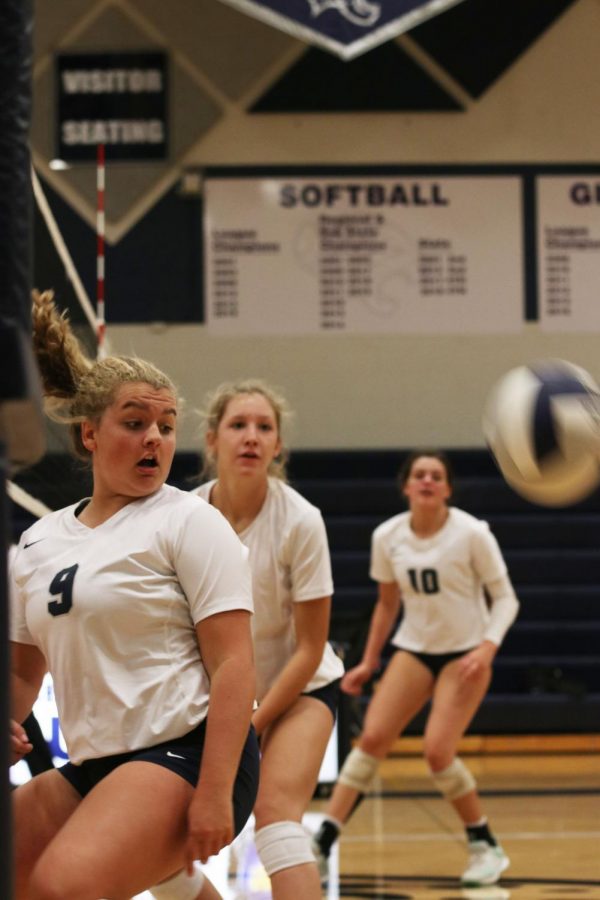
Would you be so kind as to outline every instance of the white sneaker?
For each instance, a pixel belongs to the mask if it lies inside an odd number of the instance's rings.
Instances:
[[[326,857],[322,851],[320,846],[317,841],[313,839],[311,842],[311,848],[315,858],[320,878],[321,884],[326,885],[329,878],[329,864],[328,857]]]
[[[461,884],[471,886],[495,884],[499,880],[501,873],[509,866],[510,861],[500,846],[493,846],[484,841],[473,841],[468,843],[469,857],[469,863],[461,878]]]

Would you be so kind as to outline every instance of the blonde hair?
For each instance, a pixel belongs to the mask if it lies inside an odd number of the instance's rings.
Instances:
[[[220,423],[231,400],[241,395],[261,394],[271,406],[274,414],[279,438],[282,443],[282,448],[279,454],[270,464],[268,474],[286,481],[286,465],[289,454],[287,449],[283,445],[283,426],[291,416],[291,411],[285,398],[274,388],[262,379],[245,379],[237,382],[224,382],[208,395],[205,401],[205,407],[200,413],[203,420],[203,466],[200,474],[203,480],[215,477],[217,467],[216,458],[207,445],[207,435],[211,433],[216,434]]]
[[[165,389],[177,396],[177,391],[171,380],[152,364],[136,357],[115,356],[93,361],[84,353],[65,313],[60,313],[55,305],[52,291],[34,291],[32,313],[33,345],[41,377],[47,414],[54,420],[68,425],[75,454],[87,462],[92,454],[82,444],[80,425],[85,420],[98,421],[104,412],[114,401],[119,387],[126,383],[146,383],[158,390]]]

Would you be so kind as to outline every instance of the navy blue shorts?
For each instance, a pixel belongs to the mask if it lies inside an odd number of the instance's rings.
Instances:
[[[409,653],[423,663],[430,671],[435,679],[446,664],[465,655],[470,652],[470,649],[456,652],[437,654],[424,653],[420,651],[408,650],[400,648],[401,652]]]
[[[199,776],[205,736],[206,724],[205,720],[185,735],[150,747],[96,759],[87,760],[78,765],[68,762],[58,769],[81,796],[85,797],[94,786],[121,764],[131,761],[143,761],[158,764],[178,774],[195,787]],[[251,725],[242,753],[233,792],[234,817],[236,835],[241,831],[253,808],[258,788],[259,774],[259,749],[255,731]]]
[[[302,695],[317,699],[324,703],[330,710],[335,721],[337,714],[341,679],[338,679],[322,687],[306,693]]]

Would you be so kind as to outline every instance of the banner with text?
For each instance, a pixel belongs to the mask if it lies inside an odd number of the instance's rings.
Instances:
[[[206,177],[204,197],[205,296],[208,327],[216,334],[385,333],[473,333],[516,332],[522,328],[524,317],[523,207],[522,179],[515,175],[445,175],[434,177]]]
[[[66,161],[87,161],[96,159],[97,144],[104,144],[109,160],[166,160],[168,153],[167,98],[167,58],[164,53],[71,54],[58,56],[56,61],[58,91],[57,156]]]
[[[544,331],[600,331],[600,304],[598,297],[600,282],[600,180],[578,175],[546,175],[536,178],[538,263],[538,278],[540,302],[540,318]]]

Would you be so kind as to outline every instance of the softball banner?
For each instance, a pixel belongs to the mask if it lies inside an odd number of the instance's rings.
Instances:
[[[303,175],[279,173],[218,175],[205,170],[204,207],[205,310],[210,331],[221,336],[280,334],[453,334],[516,333],[522,329],[525,303],[523,224],[523,183],[519,174],[460,174],[449,169],[428,175],[401,171],[379,175],[376,171],[342,175],[313,172]]]
[[[349,60],[402,33],[455,5],[463,0],[383,0],[222,0],[222,1],[299,39],[315,44],[328,50],[345,60]]]

